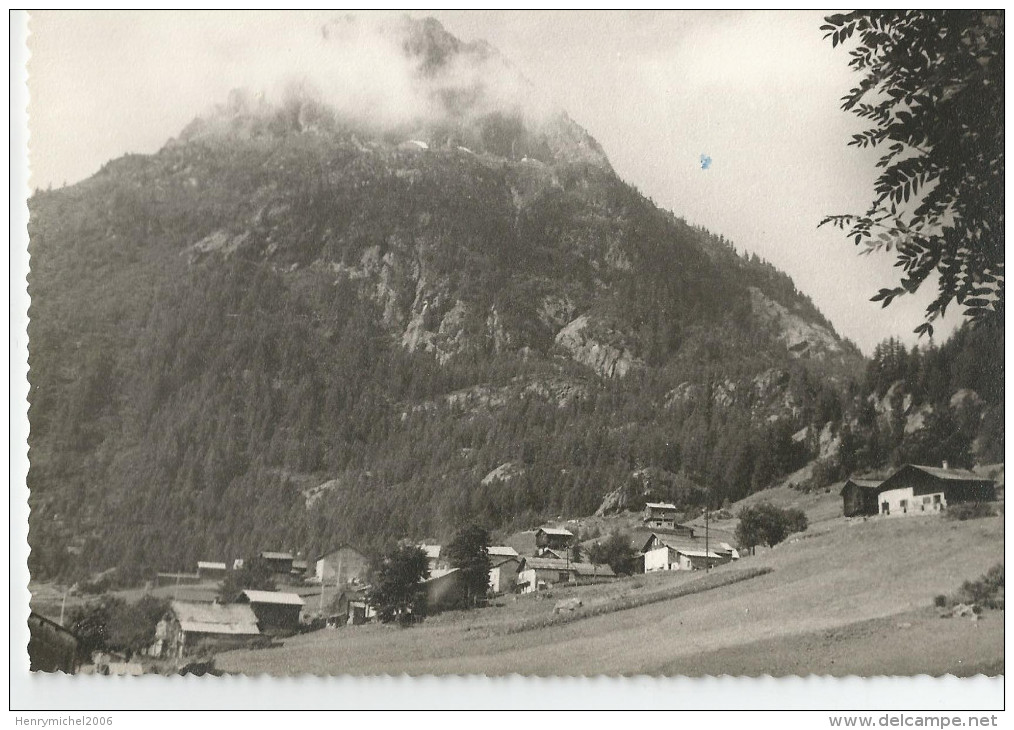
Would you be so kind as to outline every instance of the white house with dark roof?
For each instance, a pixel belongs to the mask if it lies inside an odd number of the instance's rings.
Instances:
[[[950,468],[945,461],[943,467],[908,464],[900,468],[883,481],[876,490],[880,515],[888,516],[930,514],[944,510],[950,505],[965,502],[984,502],[995,500],[995,482],[965,469]]]

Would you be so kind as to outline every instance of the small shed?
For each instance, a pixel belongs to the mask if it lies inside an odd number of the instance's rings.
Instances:
[[[844,484],[839,492],[843,500],[843,513],[845,517],[868,515],[875,515],[879,512],[878,497],[883,480],[875,479],[862,479],[850,477]]]
[[[227,566],[225,562],[198,561],[197,566],[197,574],[202,581],[207,580],[220,580],[224,579],[227,573]]]
[[[175,658],[197,653],[204,649],[226,649],[246,646],[261,636],[256,617],[251,607],[245,604],[193,603],[173,600],[169,611],[156,626],[155,641],[149,653],[154,656]]]
[[[676,550],[677,556],[678,569],[683,570],[699,570],[717,566],[731,561],[731,556],[723,556],[713,551],[693,550],[679,548]]]
[[[287,576],[292,572],[294,557],[290,552],[261,551],[260,556],[265,562],[271,571],[276,574],[283,574]]]
[[[75,674],[79,666],[79,641],[75,634],[60,624],[31,610],[28,621],[30,636],[28,647],[31,671],[55,672],[60,671],[70,674]]]
[[[300,614],[304,603],[303,599],[297,594],[277,591],[267,591],[246,589],[237,600],[238,603],[248,603],[256,617],[258,626],[262,633],[269,634],[276,634],[296,631],[299,627]]]
[[[330,625],[361,625],[374,617],[375,613],[369,602],[368,593],[363,589],[346,589],[339,591],[332,606],[332,618],[327,619]]]

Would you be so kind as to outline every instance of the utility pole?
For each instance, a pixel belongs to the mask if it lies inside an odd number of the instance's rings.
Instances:
[[[64,627],[64,617],[66,601],[67,596],[69,591],[69,587],[65,589],[62,601],[61,608],[59,624]]]
[[[708,497],[711,493],[707,493],[705,507],[705,554],[706,574],[710,572],[710,560],[709,537],[709,501]]]

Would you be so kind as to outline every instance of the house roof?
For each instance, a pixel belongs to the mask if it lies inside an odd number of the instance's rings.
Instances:
[[[437,569],[433,570],[428,578],[424,579],[424,582],[428,582],[446,577],[446,576],[460,571],[460,568],[450,568],[448,569]]]
[[[350,544],[346,543],[342,543],[326,552],[320,554],[313,560],[316,562],[330,557],[343,550],[349,550],[357,554],[365,559],[365,555]]]
[[[605,564],[596,564],[580,562],[571,564],[572,569],[580,576],[590,576],[615,577],[615,573],[609,565]]]
[[[252,603],[295,605],[304,606],[304,601],[299,595],[292,593],[274,591],[252,590],[248,589],[243,591],[243,595]]]
[[[913,468],[941,479],[955,481],[974,481],[979,482],[992,481],[965,469],[944,468],[913,464],[905,466]]]
[[[261,551],[260,557],[271,560],[292,560],[294,557],[290,552],[283,552]]]
[[[536,532],[542,532],[548,535],[566,536],[573,537],[573,533],[568,530],[560,528],[541,528]]]
[[[222,562],[198,561],[197,565],[199,570],[202,569],[227,570],[227,566],[226,563]]]
[[[293,559],[293,569],[306,569],[308,566],[308,562],[305,560]]]
[[[180,601],[172,601],[171,609],[177,618],[183,631],[193,633],[240,635],[259,635],[256,617],[248,604],[191,603]]]
[[[487,552],[490,557],[518,557],[519,555],[518,551],[509,546],[489,546]]]
[[[420,544],[419,546],[426,554],[429,559],[437,559],[440,557],[441,549],[441,545],[429,544]]]
[[[875,479],[863,479],[851,478],[846,481],[846,484],[850,482],[860,488],[874,489],[880,486],[883,482],[883,480]]]
[[[702,550],[692,550],[677,548],[678,553],[691,557],[721,558],[720,555],[710,550],[706,552]]]
[[[566,570],[573,569],[575,564],[564,559],[552,558],[530,557],[525,559],[525,568],[530,569],[561,570]]]
[[[660,509],[673,510],[673,511],[677,510],[676,505],[669,503],[662,503],[648,502],[644,505],[649,508]]]

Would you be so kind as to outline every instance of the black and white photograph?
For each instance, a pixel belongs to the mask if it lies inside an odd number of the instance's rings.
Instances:
[[[24,671],[113,678],[153,675],[208,684],[220,677],[714,677],[1002,677],[1004,673],[1004,10],[397,11],[44,11],[27,11],[27,224],[10,245],[26,249],[25,296],[27,402],[10,405],[24,419],[27,496],[28,628]]]

